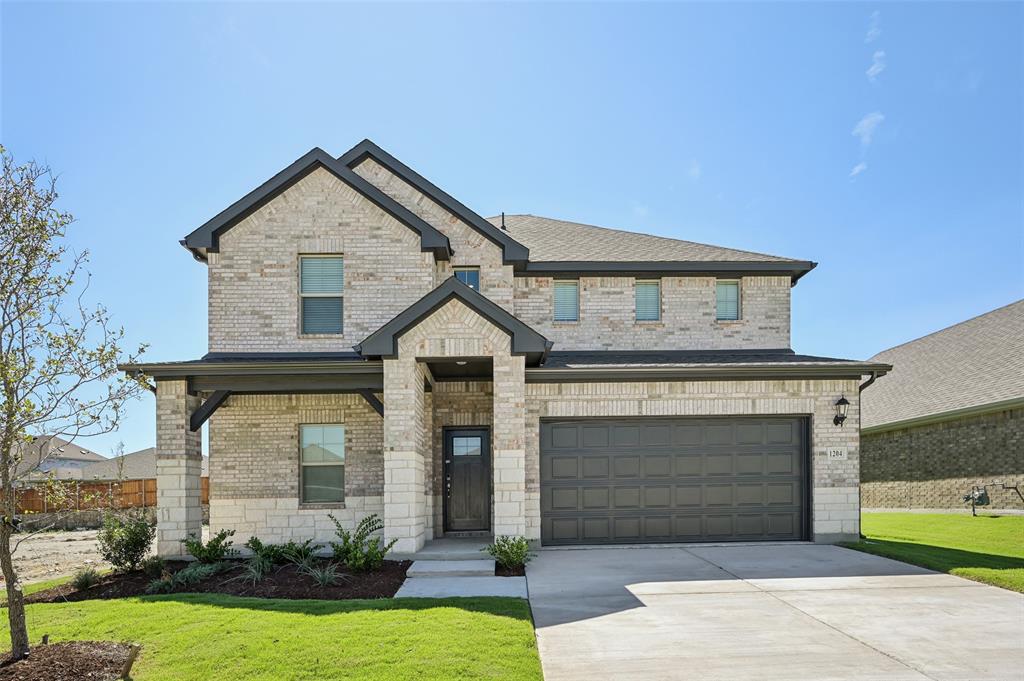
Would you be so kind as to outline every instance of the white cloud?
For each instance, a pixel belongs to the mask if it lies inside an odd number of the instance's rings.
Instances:
[[[883,50],[876,50],[873,55],[873,62],[866,72],[869,81],[875,82],[879,74],[881,74],[886,68],[886,64],[885,59],[886,55]]]
[[[855,126],[851,134],[859,138],[863,148],[871,144],[874,135],[878,126],[883,122],[885,118],[883,114],[877,111],[865,115]]]
[[[856,165],[852,168],[849,174],[849,178],[853,178],[862,173],[868,168],[867,163],[862,161]]]
[[[702,175],[702,168],[698,160],[692,159],[690,162],[688,170],[688,174],[691,179],[695,180],[699,179]]]
[[[869,26],[865,38],[865,43],[871,43],[878,39],[881,35],[880,20],[880,12],[877,10],[870,15]]]

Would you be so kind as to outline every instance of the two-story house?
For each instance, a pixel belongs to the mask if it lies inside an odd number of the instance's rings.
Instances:
[[[332,537],[329,512],[348,525],[376,512],[401,553],[416,552],[430,539],[448,535],[522,535],[543,545],[660,542],[853,539],[859,532],[859,388],[889,369],[888,365],[799,355],[790,350],[790,290],[815,263],[526,215],[485,219],[368,140],[337,158],[315,148],[187,236],[182,243],[209,271],[209,354],[196,360],[122,367],[155,378],[157,395],[158,549],[163,556],[181,553],[180,539],[199,530],[200,426],[209,421],[210,525],[272,542]]]

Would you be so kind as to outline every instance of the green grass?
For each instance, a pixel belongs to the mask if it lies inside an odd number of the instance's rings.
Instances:
[[[132,673],[135,681],[173,681],[230,679],[270,681],[356,679],[542,679],[530,614],[526,600],[502,598],[398,599],[331,601],[257,599],[205,594],[177,595],[27,606],[27,619],[32,643],[49,633],[51,641],[78,639],[133,641],[143,644],[143,652]],[[0,636],[0,646],[8,647],[6,630]]]
[[[844,544],[851,548],[1024,593],[1024,516],[977,516],[954,514],[864,513],[862,517],[862,532],[867,538],[857,543]]]

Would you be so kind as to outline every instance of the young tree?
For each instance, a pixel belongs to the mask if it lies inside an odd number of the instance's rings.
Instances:
[[[19,544],[11,541],[17,530],[16,483],[32,468],[19,465],[32,448],[33,435],[50,435],[73,441],[75,437],[100,434],[117,429],[125,402],[141,393],[145,384],[117,372],[124,330],[112,325],[109,313],[101,304],[90,308],[84,301],[89,276],[84,267],[89,252],[72,253],[63,241],[73,217],[55,208],[56,194],[55,178],[48,167],[32,162],[19,165],[1,145],[2,171],[0,178],[0,491],[3,515],[0,519],[0,567],[6,586],[12,655],[15,660],[27,656],[29,649],[23,594],[11,557]],[[143,347],[124,359],[135,362]]]

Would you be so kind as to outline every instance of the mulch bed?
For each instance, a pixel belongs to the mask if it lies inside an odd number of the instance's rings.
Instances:
[[[119,678],[130,651],[131,645],[111,642],[73,641],[31,647],[29,657],[13,663],[8,653],[0,659],[0,680],[35,681],[111,681]]]
[[[285,599],[311,599],[330,600],[392,598],[403,582],[411,561],[385,561],[381,569],[365,573],[351,573],[339,568],[339,580],[336,585],[321,587],[309,576],[290,564],[275,567],[267,577],[254,585],[251,581],[236,578],[241,574],[242,561],[232,561],[238,564],[236,568],[215,575],[182,591],[190,593],[214,593],[238,596]],[[139,571],[125,574],[109,573],[102,576],[98,584],[83,591],[77,591],[72,584],[66,583],[44,591],[37,592],[26,597],[26,603],[50,603],[143,596],[153,578]],[[184,562],[167,562],[168,571],[174,572],[189,564]],[[322,559],[320,564],[327,564],[330,560]]]
[[[495,575],[502,577],[514,577],[525,576],[526,573],[525,566],[520,566],[509,568],[504,567],[496,563],[495,566]]]

